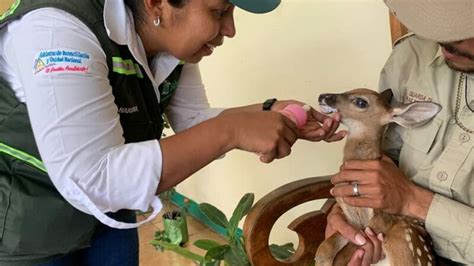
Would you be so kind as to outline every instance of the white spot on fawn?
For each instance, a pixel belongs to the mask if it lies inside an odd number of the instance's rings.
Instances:
[[[431,261],[429,262],[433,261],[433,256],[432,258],[431,254],[428,254],[427,256],[429,261]]]
[[[411,242],[411,237],[409,233],[406,233],[405,236],[405,240],[406,238],[407,242]]]

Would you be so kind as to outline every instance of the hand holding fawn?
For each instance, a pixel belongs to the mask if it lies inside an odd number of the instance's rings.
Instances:
[[[388,104],[387,96],[391,96],[391,92],[387,91],[381,94],[367,89],[358,89],[340,94],[324,94],[319,97],[321,108],[329,113],[336,111],[340,113],[342,117],[341,122],[347,126],[349,132],[344,149],[344,161],[351,160],[374,160],[382,158],[381,147],[381,142],[385,126],[389,123],[393,122],[405,127],[419,127],[430,121],[440,110],[440,105],[428,102],[418,102],[392,107]],[[335,197],[348,222],[358,229],[369,227],[377,234],[382,233],[385,237],[382,244],[384,252],[387,256],[386,261],[393,265],[433,265],[433,257],[429,243],[428,236],[421,223],[410,217],[389,214],[377,209],[350,206],[340,197]],[[353,253],[358,247],[336,233],[322,243],[316,254],[316,265],[346,265]],[[354,196],[359,196],[361,192],[356,182],[352,182],[349,186],[344,186],[350,189]]]

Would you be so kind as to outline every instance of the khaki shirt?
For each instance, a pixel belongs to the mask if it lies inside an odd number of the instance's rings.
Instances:
[[[473,169],[474,155],[473,147],[474,141],[474,134],[463,131],[455,122],[454,116],[460,73],[449,68],[445,63],[444,58],[437,43],[422,39],[417,36],[410,36],[396,46],[381,73],[379,88],[380,92],[391,87],[394,93],[394,100],[405,103],[413,101],[432,101],[440,104],[443,110],[429,123],[422,127],[414,129],[407,129],[391,124],[384,140],[384,149],[394,160],[398,161],[401,169],[417,184],[436,193],[426,217],[426,227],[433,239],[437,254],[455,261],[474,265],[474,173]],[[474,131],[474,113],[467,108],[464,91],[464,85],[462,91],[460,114],[460,121],[468,128]],[[474,75],[467,75],[468,98],[471,108],[474,108]]]

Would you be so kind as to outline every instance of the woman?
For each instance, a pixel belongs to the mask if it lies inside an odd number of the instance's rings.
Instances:
[[[332,141],[343,139],[344,132],[335,133],[338,123],[312,110],[308,125],[300,130],[289,120],[277,112],[261,112],[262,104],[224,110],[209,108],[197,63],[223,43],[224,37],[233,37],[235,33],[233,15],[234,5],[256,12],[267,12],[276,7],[279,0],[129,0],[79,0],[75,1],[19,0],[2,16],[1,47],[1,126],[0,130],[1,148],[1,232],[0,261],[9,265],[43,263],[47,265],[137,265],[138,247],[134,210],[147,210],[151,205],[154,210],[153,218],[162,206],[155,195],[174,186],[213,160],[233,149],[239,149],[260,154],[260,160],[266,163],[287,156],[297,138]],[[164,112],[177,134],[161,140]],[[278,111],[292,101],[270,101],[265,105],[267,110]]]

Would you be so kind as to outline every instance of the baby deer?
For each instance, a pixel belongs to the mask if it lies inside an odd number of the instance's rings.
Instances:
[[[319,102],[322,111],[328,113],[339,112],[342,118],[341,122],[348,127],[349,132],[344,149],[344,161],[354,159],[358,160],[377,159],[381,157],[381,142],[384,131],[386,125],[392,122],[410,128],[422,126],[431,120],[441,109],[440,105],[429,102],[418,102],[392,107],[388,104],[392,96],[391,89],[380,94],[368,89],[356,89],[342,94],[323,94],[319,96]],[[335,198],[346,217],[347,221],[360,230],[369,227],[377,234],[383,233],[384,239],[382,246],[387,258],[377,264],[402,266],[417,265],[434,265],[434,260],[431,250],[431,241],[421,221],[408,217],[388,214],[369,208],[362,208],[349,206],[343,202],[342,198]],[[353,253],[358,247],[337,233],[322,242],[316,253],[316,265],[347,265]]]

